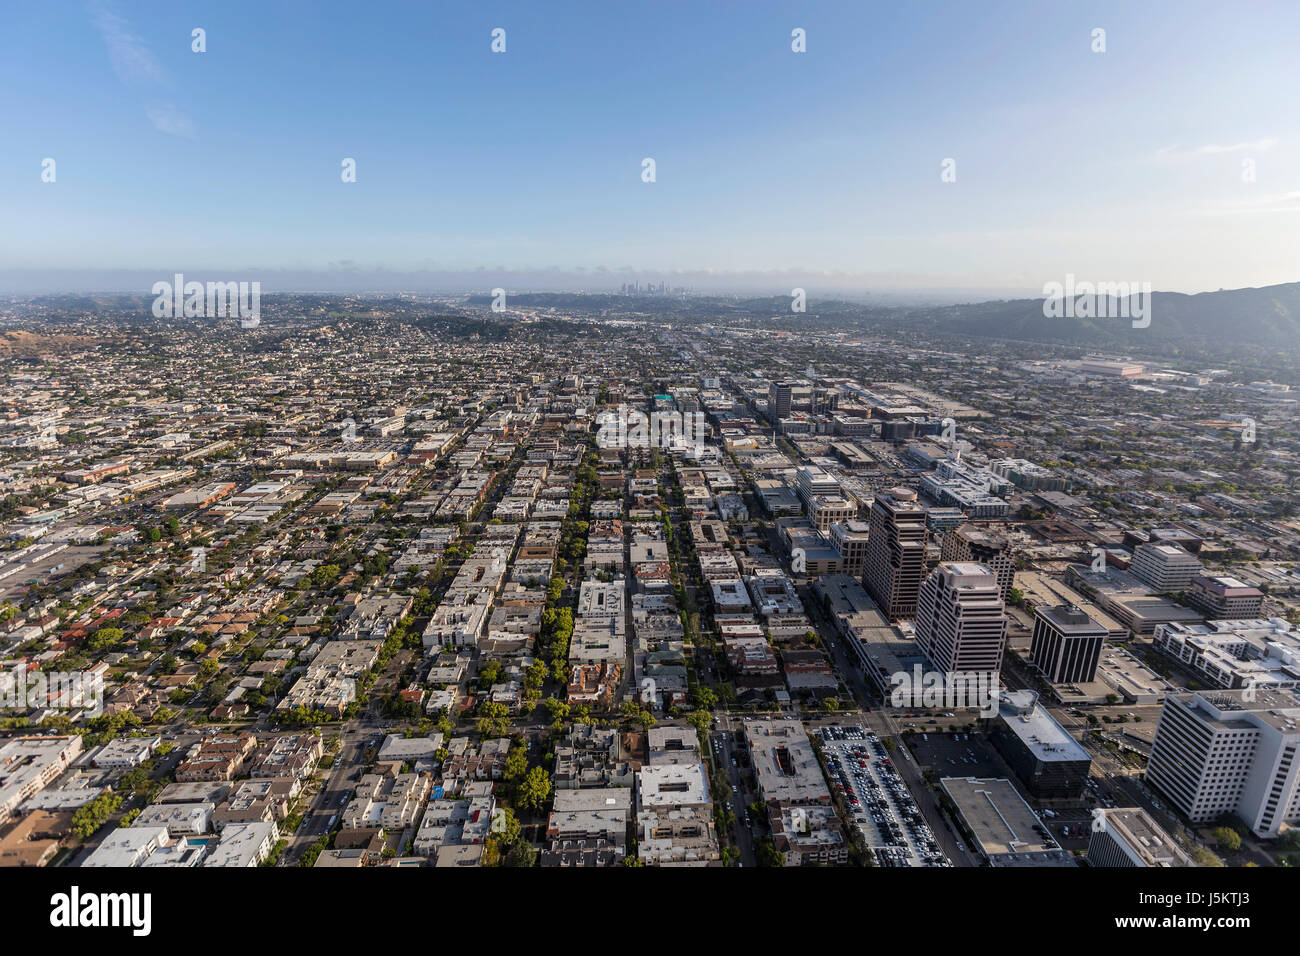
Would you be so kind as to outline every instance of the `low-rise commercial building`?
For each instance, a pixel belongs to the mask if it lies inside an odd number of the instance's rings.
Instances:
[[[1086,856],[1089,865],[1095,867],[1179,867],[1194,866],[1193,861],[1159,825],[1142,808],[1120,808],[1108,809],[1096,808],[1093,812],[1091,836]]]
[[[943,792],[954,808],[961,824],[990,866],[999,867],[1071,867],[1075,865],[1072,856],[1057,844],[1039,818],[1007,779],[969,777],[965,778],[944,778],[939,782]]]
[[[1082,797],[1091,765],[1091,756],[1038,702],[1037,694],[1030,690],[1002,693],[997,715],[984,721],[993,744],[1030,792],[1039,799],[1078,799]]]
[[[1265,594],[1257,588],[1248,585],[1234,577],[1223,575],[1198,575],[1192,579],[1186,594],[1187,602],[1210,619],[1254,619],[1261,616]]]

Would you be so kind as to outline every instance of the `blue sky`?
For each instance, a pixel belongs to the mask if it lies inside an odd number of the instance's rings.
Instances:
[[[821,274],[829,287],[1035,289],[1072,271],[1082,278],[1150,280],[1159,288],[1192,291],[1300,280],[1299,6],[1293,2],[827,2],[552,3],[52,2],[6,6],[0,17],[0,210],[0,272],[139,270],[244,273],[260,270],[621,270],[733,273],[776,288],[787,275]],[[356,158],[357,183],[340,182],[342,158]],[[207,53],[191,53],[192,28],[206,29]],[[807,53],[791,52],[792,28],[807,30]],[[642,158],[655,158],[657,182],[641,182]],[[1106,29],[1106,53],[1091,52],[1093,27]],[[957,182],[941,183],[941,162],[956,159]],[[490,51],[494,27],[506,29],[506,53]],[[57,181],[41,182],[43,158],[56,159]],[[1244,159],[1255,161],[1255,182],[1242,182]]]

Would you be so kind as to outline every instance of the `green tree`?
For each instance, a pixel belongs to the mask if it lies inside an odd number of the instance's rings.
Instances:
[[[1192,848],[1191,855],[1197,866],[1206,867],[1220,867],[1224,866],[1223,862],[1211,851],[1203,847],[1198,847]]]
[[[485,737],[498,737],[505,736],[509,727],[509,709],[503,704],[486,700],[479,709],[479,718],[476,726],[479,733]]]
[[[520,839],[511,844],[505,858],[505,866],[510,867],[530,867],[535,865],[537,854],[536,850],[524,840]]]
[[[112,650],[120,646],[123,642],[125,637],[124,633],[120,628],[112,627],[103,627],[94,632],[86,642],[88,648],[93,651],[104,652]]]
[[[519,840],[522,834],[522,826],[511,808],[501,808],[501,829],[499,836],[507,845]]]
[[[73,813],[72,824],[72,832],[82,839],[87,839],[97,831],[121,805],[121,797],[110,793],[103,793]]]
[[[692,692],[695,706],[703,710],[708,711],[715,709],[717,705],[717,695],[709,688],[702,685],[697,685]]]
[[[701,734],[707,734],[712,725],[713,717],[710,711],[701,709],[693,711],[687,717],[688,722]]]
[[[755,854],[759,867],[783,867],[785,863],[784,855],[776,850],[771,836],[766,836],[756,845]]]
[[[1214,829],[1211,833],[1212,837],[1219,848],[1228,851],[1236,851],[1240,849],[1242,845],[1242,841],[1240,835],[1234,830],[1229,827],[1223,826]]]
[[[551,795],[551,783],[549,777],[544,769],[539,766],[528,771],[519,787],[519,802],[521,806],[536,813],[542,813]]]
[[[308,579],[311,585],[318,588],[326,587],[334,584],[340,578],[341,570],[337,564],[326,564],[318,567],[312,572]]]
[[[511,749],[507,757],[504,769],[504,779],[508,782],[514,784],[522,780],[528,771],[527,753],[524,747],[516,746]]]

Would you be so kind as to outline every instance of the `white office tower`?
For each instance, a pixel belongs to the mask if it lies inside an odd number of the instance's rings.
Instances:
[[[965,562],[941,563],[922,583],[918,600],[915,628],[917,642],[936,670],[947,672],[987,672],[997,675],[1000,669],[1007,625],[1005,609],[995,571],[985,565]]]
[[[1191,585],[1193,579],[1202,573],[1203,568],[1198,559],[1178,545],[1167,543],[1148,543],[1136,547],[1129,571],[1159,592],[1173,592],[1185,590]]]
[[[942,536],[940,560],[983,563],[993,570],[997,576],[1003,602],[1010,602],[1014,574],[1014,564],[1010,551],[1010,542],[1005,536],[986,531],[974,525],[965,524]]]
[[[801,466],[797,471],[796,486],[796,491],[806,508],[811,508],[812,499],[817,496],[840,496],[840,483],[836,478],[815,465]]]
[[[1275,837],[1282,824],[1300,825],[1300,767],[1295,759],[1300,743],[1300,699],[1293,690],[1249,688],[1168,695],[1157,727],[1145,780],[1164,795],[1194,824],[1211,823],[1226,814],[1236,814],[1260,837]]]
[[[1093,810],[1092,833],[1087,852],[1087,861],[1091,867],[1169,867],[1194,866],[1192,860],[1156,822],[1142,808],[1127,808],[1105,809],[1097,808]]]

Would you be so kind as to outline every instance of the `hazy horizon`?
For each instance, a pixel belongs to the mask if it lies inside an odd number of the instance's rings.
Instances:
[[[860,275],[773,274],[694,272],[664,273],[624,269],[527,270],[489,269],[408,272],[380,269],[272,270],[244,269],[144,270],[0,270],[0,296],[15,298],[69,295],[133,295],[149,298],[154,281],[171,281],[178,270],[190,281],[227,281],[232,278],[260,282],[263,294],[396,295],[404,294],[454,297],[485,293],[499,286],[512,293],[618,294],[624,284],[668,283],[669,288],[700,296],[741,297],[788,296],[793,288],[805,288],[810,301],[840,300],[880,305],[902,304],[935,305],[1042,298],[1042,289],[981,287],[976,285],[865,285]],[[1153,293],[1193,294],[1237,290],[1224,287],[1190,291],[1156,288]]]
[[[501,269],[400,271],[380,269],[264,270],[248,267],[240,269],[150,270],[62,270],[0,271],[0,295],[12,296],[124,294],[148,296],[154,281],[171,281],[176,270],[184,273],[187,281],[221,281],[233,276],[260,283],[264,294],[418,294],[454,296],[484,292],[499,286],[513,293],[535,292],[603,294],[619,292],[623,284],[666,284],[694,295],[744,296],[789,295],[793,287],[807,288],[811,297],[824,299],[959,302],[979,299],[1035,297],[1041,290],[982,288],[976,285],[870,284],[854,275],[772,274],[689,272],[669,273],[626,269],[522,270]]]

